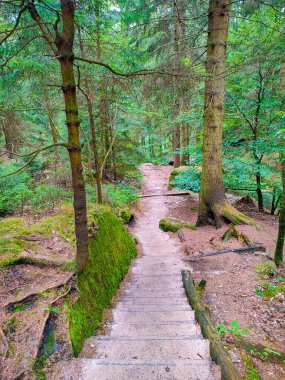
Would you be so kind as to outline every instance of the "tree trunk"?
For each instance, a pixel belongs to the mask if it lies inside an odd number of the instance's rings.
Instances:
[[[285,237],[285,155],[281,154],[280,156],[281,160],[281,177],[283,189],[283,197],[279,218],[279,225],[278,236],[276,245],[275,252],[274,260],[276,265],[279,266],[283,261],[284,235]]]
[[[63,25],[63,30],[56,42],[57,45],[62,78],[62,88],[65,104],[66,122],[68,130],[68,139],[69,153],[72,176],[72,182],[74,197],[75,223],[75,230],[77,245],[77,255],[76,259],[78,272],[84,269],[87,263],[88,257],[88,231],[87,220],[86,197],[85,187],[83,175],[81,152],[81,145],[79,133],[80,120],[78,117],[78,108],[76,92],[76,86],[73,63],[74,57],[73,51],[74,33],[74,16],[75,10],[74,5],[74,1],[70,0],[61,0],[61,4]]]
[[[252,219],[243,215],[234,208],[226,199],[222,171],[222,128],[224,112],[224,78],[229,17],[229,2],[226,0],[210,0],[208,18],[208,27],[207,58],[206,67],[207,77],[205,85],[204,119],[203,132],[203,156],[201,186],[199,201],[199,211],[197,225],[215,224],[217,228],[221,226],[222,217],[236,224],[240,224],[244,223],[248,224],[253,223]]]
[[[10,153],[12,152],[17,153],[18,149],[18,134],[17,119],[13,113],[14,112],[8,111],[2,111],[0,117],[1,122],[5,140],[5,149],[7,150],[9,158],[13,158],[13,154]]]
[[[264,211],[263,200],[263,196],[261,188],[261,176],[259,171],[257,171],[256,176],[257,191],[258,199],[258,206],[259,212],[263,212]]]
[[[92,140],[92,149],[95,166],[96,176],[97,198],[98,203],[101,204],[103,203],[102,186],[101,172],[99,156],[95,125],[92,97],[88,80],[85,76],[84,78],[84,83],[85,91],[83,91],[85,97],[87,102],[87,106],[89,118],[90,127]],[[80,29],[79,30],[79,40],[82,57],[84,57],[85,53],[83,43],[81,38]]]
[[[68,147],[72,176],[72,182],[74,201],[75,223],[75,231],[77,248],[76,263],[78,272],[84,269],[88,260],[88,230],[87,219],[86,196],[83,174],[81,151],[81,145],[79,133],[80,120],[78,116],[78,108],[76,92],[76,86],[73,63],[74,59],[73,47],[74,39],[75,9],[75,0],[61,0],[62,31],[58,32],[58,25],[55,26],[55,39],[41,18],[37,10],[34,2],[29,2],[28,7],[31,16],[37,23],[44,37],[60,64],[62,80],[62,89],[64,97],[66,118],[66,123],[68,131]]]
[[[180,148],[180,127],[179,123],[175,121],[179,114],[179,105],[178,88],[177,84],[178,78],[174,76],[173,79],[173,117],[174,121],[173,134],[173,140],[174,162],[174,167],[176,168],[180,166],[180,155],[178,152]],[[175,0],[173,2],[173,50],[174,54],[173,61],[173,72],[176,73],[178,66],[177,59],[178,61],[179,45],[179,33],[178,12],[177,5]]]

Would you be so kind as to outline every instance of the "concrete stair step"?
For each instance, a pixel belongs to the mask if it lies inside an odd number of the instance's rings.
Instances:
[[[77,365],[80,369],[80,377],[64,377],[64,374],[59,377],[53,379],[69,380],[74,379],[83,380],[112,380],[116,379],[123,380],[192,380],[212,380],[211,367],[211,362],[207,360],[187,360],[179,359],[173,360],[169,359],[165,360],[111,360],[81,359]],[[70,373],[70,369],[67,363],[65,370]],[[64,369],[60,372],[64,373]]]
[[[135,307],[139,305],[147,305],[145,304],[152,305],[173,305],[171,306],[178,305],[182,305],[190,307],[186,298],[181,296],[177,297],[170,298],[168,297],[157,297],[153,296],[143,297],[134,297],[122,296],[121,298],[120,296],[120,301],[126,305],[131,305]]]
[[[127,289],[125,290],[137,288],[138,289],[152,289],[159,290],[164,289],[162,290],[180,289],[184,289],[182,282],[169,283],[167,282],[163,283],[150,281],[138,282],[140,281],[133,281],[135,282],[130,282],[125,285],[123,289]]]
[[[192,336],[201,337],[200,327],[192,321],[185,322],[174,321],[170,322],[162,322],[140,323],[120,323],[110,324],[110,336],[142,336],[146,337],[167,336],[171,337],[180,336]]]
[[[134,305],[129,303],[121,302],[117,302],[116,305],[116,310],[140,311],[149,311],[147,310],[154,311],[170,312],[173,311],[186,311],[191,310],[191,309],[190,305],[186,304],[181,305],[183,304],[178,305],[172,304],[165,305],[161,304],[162,305],[146,304]]]
[[[124,296],[143,297],[148,297],[152,296],[161,297],[173,297],[177,298],[181,297],[185,297],[185,293],[184,289],[170,289],[172,290],[159,289],[161,290],[149,288],[141,289],[136,288],[130,289],[123,289],[123,292]]]
[[[131,340],[124,337],[121,339],[117,339],[121,337],[116,337],[109,339],[99,339],[96,337],[92,337],[85,342],[82,357],[95,357],[99,359],[137,359],[141,360],[146,359],[190,359],[201,360],[210,358],[209,347],[209,341],[202,339],[171,339],[167,338],[155,339],[138,339],[134,338]]]
[[[162,322],[171,321],[183,321],[187,322],[188,321],[195,322],[195,315],[193,310],[185,311],[170,311],[166,312],[156,311],[119,311],[115,309],[113,312],[113,320],[116,322],[129,322],[133,323],[142,322],[151,322],[164,321]]]

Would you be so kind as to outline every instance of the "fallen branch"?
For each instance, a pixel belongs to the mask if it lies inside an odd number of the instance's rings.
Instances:
[[[276,351],[267,347],[266,345],[254,342],[251,340],[242,336],[232,335],[227,335],[225,339],[226,343],[233,345],[236,347],[243,349],[248,352],[251,356],[255,357],[265,362],[268,362],[285,365],[285,352]]]
[[[190,192],[182,192],[178,193],[168,193],[150,194],[140,195],[139,198],[155,197],[160,196],[179,196],[190,195]]]
[[[232,253],[230,252],[239,253],[249,251],[259,251],[266,252],[266,250],[265,246],[261,245],[256,245],[252,246],[249,246],[241,248],[231,249],[218,251],[206,253],[202,253],[198,255],[195,255],[188,259],[187,261],[191,261],[193,259],[201,258],[205,257],[218,255],[226,253]]]
[[[23,302],[29,298],[32,297],[39,295],[39,294],[47,291],[53,289],[58,288],[67,284],[71,279],[74,275],[74,273],[71,273],[63,280],[55,284],[50,285],[37,289],[29,290],[23,294],[18,295],[17,297],[10,301],[6,302],[3,306],[3,308],[10,308],[14,306]]]
[[[200,324],[203,337],[210,340],[210,353],[212,358],[214,362],[221,366],[221,376],[222,380],[241,380],[237,370],[234,365],[229,355],[225,349],[221,341],[220,336],[214,324],[211,319],[208,309],[204,306],[196,292],[193,280],[189,271],[183,269],[182,274],[182,278],[184,287],[190,304],[194,310],[196,319],[199,324]]]

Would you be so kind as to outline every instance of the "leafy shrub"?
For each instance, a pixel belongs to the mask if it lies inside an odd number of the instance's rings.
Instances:
[[[122,207],[131,204],[135,201],[138,200],[138,189],[132,185],[128,184],[124,181],[123,181],[116,185],[108,184],[104,185],[103,190],[103,192],[104,202],[114,207]]]
[[[12,214],[15,210],[19,210],[23,211],[24,206],[27,200],[31,195],[31,189],[30,191],[31,181],[31,177],[26,171],[21,171],[16,174],[6,177],[0,179],[0,216],[4,216],[10,214]],[[0,170],[0,176],[2,176],[15,171],[20,167],[13,163],[7,166],[3,166]]]
[[[185,190],[191,190],[196,193],[200,191],[201,174],[197,169],[193,168],[188,170],[183,171],[176,176],[174,180],[170,181],[170,185],[175,185],[178,189]]]

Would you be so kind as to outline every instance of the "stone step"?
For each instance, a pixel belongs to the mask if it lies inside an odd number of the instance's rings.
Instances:
[[[167,265],[159,264],[156,264],[152,265],[142,265],[134,266],[132,269],[132,273],[135,275],[142,275],[147,272],[151,273],[156,276],[156,273],[160,275],[166,273],[164,274],[168,276],[171,275],[180,275],[180,274],[182,267],[181,265],[173,265],[165,264]]]
[[[116,305],[116,310],[140,311],[160,311],[164,312],[177,311],[186,311],[191,310],[191,309],[190,305],[186,304],[180,305],[174,304],[165,305],[141,304],[139,305],[135,304],[135,305],[128,303],[117,302]]]
[[[156,289],[148,288],[142,289],[134,288],[132,289],[123,289],[123,293],[125,296],[142,297],[156,296],[157,297],[186,297],[184,289],[172,289],[168,290],[162,289]]]
[[[135,307],[139,305],[143,305],[147,304],[152,305],[183,305],[188,305],[189,306],[187,298],[182,296],[178,297],[168,298],[170,297],[157,297],[153,296],[145,297],[140,297],[122,296],[121,298],[120,296],[120,301],[126,305],[131,305]]]
[[[175,338],[171,339],[164,337],[160,339],[139,339],[133,338],[132,340],[125,338],[116,337],[109,339],[99,339],[96,337],[92,337],[85,342],[82,358],[83,357],[95,357],[99,359],[140,359],[138,360],[149,359],[193,359],[198,360],[207,359],[210,357],[209,348],[209,341],[202,339],[187,339],[183,338],[179,339]]]
[[[185,322],[189,321],[194,322],[195,320],[195,316],[194,311],[190,310],[186,311],[170,311],[166,312],[156,311],[119,311],[114,308],[113,315],[113,320],[116,322],[151,322],[164,321],[162,322],[171,321],[185,321]]]
[[[183,380],[212,380],[211,369],[211,362],[207,360],[185,360],[181,359],[173,360],[135,360],[109,360],[81,359],[81,374],[79,379],[90,380],[112,380],[116,379],[123,380]]]
[[[157,288],[176,287],[181,287],[183,286],[182,279],[180,278],[163,278],[165,279],[159,278],[145,278],[147,279],[139,278],[134,278],[133,276],[131,283],[132,284],[142,285],[146,284],[148,287],[151,283],[152,286],[156,286]]]
[[[178,280],[182,281],[182,278],[181,273],[161,273],[157,272],[157,273],[146,274],[144,273],[140,274],[136,274],[131,277],[135,280],[137,280],[142,281],[142,280],[146,281],[144,280]]]
[[[169,283],[167,281],[163,283],[150,281],[146,282],[135,281],[131,281],[126,284],[125,284],[123,289],[135,289],[133,288],[142,289],[154,289],[158,290],[163,289],[163,290],[180,289],[184,289],[182,281],[181,282]]]
[[[110,324],[110,336],[142,336],[146,337],[167,336],[171,337],[176,336],[180,336],[201,337],[200,327],[192,321],[186,322],[173,321],[171,322],[133,323],[120,323]]]

